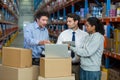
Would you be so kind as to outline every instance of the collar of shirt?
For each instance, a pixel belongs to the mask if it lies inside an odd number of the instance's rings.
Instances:
[[[36,29],[45,30],[46,28],[45,27],[41,28],[39,26],[36,21],[34,22],[35,28]]]
[[[72,29],[68,29],[72,32],[76,32],[77,33],[82,30],[79,29],[78,27],[78,29],[74,31]]]

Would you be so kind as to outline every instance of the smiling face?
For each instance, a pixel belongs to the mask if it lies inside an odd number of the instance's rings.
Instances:
[[[47,25],[48,21],[48,17],[46,16],[41,16],[38,20],[37,18],[37,22],[39,26],[43,28],[44,27]]]

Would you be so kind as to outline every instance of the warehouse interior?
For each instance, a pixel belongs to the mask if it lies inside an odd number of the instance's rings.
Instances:
[[[70,65],[72,65],[70,57],[62,60],[59,57],[57,60],[52,58],[53,59],[47,58],[40,58],[40,65],[44,66],[40,66],[32,65],[32,53],[31,49],[25,50],[24,45],[24,28],[29,24],[34,22],[34,14],[40,11],[45,10],[49,12],[50,17],[48,21],[48,23],[46,27],[48,31],[49,35],[50,42],[53,44],[56,44],[59,36],[61,33],[69,28],[66,21],[68,12],[69,13],[73,13],[77,14],[81,18],[80,25],[81,25],[80,29],[85,32],[86,32],[86,22],[89,17],[95,17],[99,19],[102,23],[104,26],[105,33],[104,36],[104,50],[102,54],[102,61],[101,59],[102,64],[100,65],[101,79],[94,79],[97,80],[120,80],[120,1],[118,0],[0,0],[0,80],[53,80],[82,80],[80,79],[80,75],[79,73],[79,78],[76,77],[76,74],[71,71],[73,66]],[[12,55],[13,59],[8,57]],[[22,54],[24,53],[31,53],[29,54]],[[3,75],[6,74],[7,78]],[[52,66],[50,64],[51,62]],[[11,53],[13,52],[14,54]],[[5,54],[2,53],[7,53]]]

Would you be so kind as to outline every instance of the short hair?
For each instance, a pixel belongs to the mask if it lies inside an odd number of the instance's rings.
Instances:
[[[70,13],[67,15],[67,19],[68,17],[73,18],[74,21],[78,20],[78,25],[80,28],[80,20],[81,20],[80,16],[75,13]]]
[[[96,26],[95,27],[96,32],[98,32],[102,34],[103,36],[105,33],[104,26],[100,20],[98,18],[94,17],[90,17],[87,19],[88,23],[92,26]]]
[[[49,13],[46,11],[39,11],[41,10],[37,11],[34,15],[34,19],[35,21],[43,16],[45,16],[49,18]]]

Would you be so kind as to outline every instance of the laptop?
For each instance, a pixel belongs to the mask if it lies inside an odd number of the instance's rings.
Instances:
[[[45,47],[45,53],[44,51],[45,57],[50,58],[61,58],[70,57],[68,53],[68,45],[66,44],[46,44]]]

